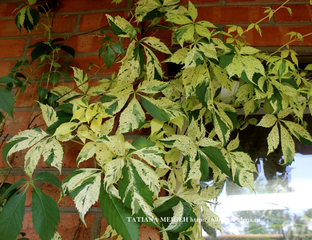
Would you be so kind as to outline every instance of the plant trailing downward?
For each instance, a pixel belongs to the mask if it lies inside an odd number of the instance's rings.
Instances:
[[[48,182],[61,189],[64,196],[71,196],[75,203],[82,221],[91,206],[99,200],[103,213],[109,225],[103,238],[119,235],[119,239],[138,240],[140,223],[131,220],[133,216],[148,219],[145,223],[159,229],[163,239],[200,239],[200,222],[182,221],[183,218],[202,219],[211,227],[220,229],[221,225],[207,203],[219,194],[218,184],[228,178],[240,186],[253,189],[254,174],[256,170],[251,158],[240,147],[239,132],[248,129],[249,124],[272,129],[267,138],[269,155],[280,146],[284,155],[283,164],[288,165],[293,161],[295,152],[294,138],[311,145],[312,141],[302,117],[307,106],[312,114],[311,84],[310,80],[312,65],[300,70],[295,52],[286,44],[272,54],[264,53],[245,42],[244,33],[257,30],[261,36],[259,23],[267,18],[271,18],[278,9],[285,8],[285,3],[275,10],[268,8],[265,12],[269,15],[256,23],[252,23],[245,29],[238,26],[230,26],[226,32],[208,21],[197,21],[198,11],[190,1],[187,8],[179,4],[177,0],[160,1],[154,0],[139,0],[136,5],[133,20],[107,15],[109,26],[98,35],[102,40],[99,56],[103,56],[105,65],[98,67],[97,74],[119,61],[121,65],[118,72],[109,79],[100,80],[97,86],[89,86],[90,77],[83,70],[73,67],[74,77],[77,86],[74,90],[64,86],[45,89],[42,81],[56,83],[60,75],[68,77],[59,70],[61,66],[57,61],[56,52],[63,50],[74,56],[74,50],[65,45],[67,39],[53,39],[51,25],[46,24],[47,40],[34,44],[30,62],[26,60],[20,62],[14,67],[10,76],[0,78],[0,83],[7,87],[0,89],[0,107],[12,117],[14,98],[10,91],[14,84],[21,89],[18,94],[22,93],[27,83],[37,81],[32,77],[38,67],[47,66],[47,70],[41,77],[37,103],[47,127],[46,132],[39,128],[28,129],[15,135],[3,148],[3,158],[10,167],[9,157],[19,151],[27,149],[23,169],[30,180],[21,179],[13,184],[3,183],[0,189],[0,239],[16,239],[20,233],[25,209],[26,191],[32,186],[32,215],[34,228],[42,240],[61,239],[55,228],[60,220],[60,212],[55,201],[34,185],[36,181]],[[61,172],[63,157],[62,142],[77,141],[82,146],[76,161],[78,167],[83,162],[91,158],[95,160],[95,168],[79,168],[68,176],[61,183],[55,175],[45,172],[32,177],[41,156],[47,165],[55,167]],[[179,49],[173,52],[155,36],[147,37],[135,24],[147,21],[152,27],[160,23],[162,18],[166,21],[166,27],[172,28],[172,44]],[[16,26],[31,31],[39,21],[39,15],[35,8],[35,1],[28,0],[16,15]],[[167,54],[168,58],[163,62],[181,65],[181,70],[173,77],[167,77],[154,51]],[[131,143],[125,140],[124,134],[141,129],[150,129],[150,134],[147,138],[139,137]],[[259,123],[249,115],[261,109],[266,112]],[[303,40],[307,35],[290,32],[290,42]],[[121,40],[129,38],[129,43],[124,50]],[[203,186],[199,181],[211,179],[211,184]],[[110,30],[117,38],[112,38],[105,35]],[[30,63],[38,61],[36,67],[30,67]],[[172,218],[171,222],[162,221],[166,217]],[[227,98],[222,98],[224,91],[229,93]],[[51,21],[51,14],[47,12],[47,18]],[[238,115],[236,111],[242,111],[244,115]],[[221,41],[220,34],[227,40]],[[24,69],[30,68],[30,74]],[[162,188],[166,194],[160,194]]]

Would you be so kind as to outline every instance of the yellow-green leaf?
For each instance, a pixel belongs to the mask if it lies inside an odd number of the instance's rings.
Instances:
[[[280,141],[279,136],[279,132],[277,124],[275,124],[275,125],[270,132],[267,138],[268,150],[267,155],[273,152],[277,149],[278,146]]]
[[[285,127],[282,126],[282,124],[280,124],[281,138],[281,144],[284,161],[283,165],[289,165],[294,160],[295,150],[295,145],[293,140],[291,136]]]
[[[275,116],[271,114],[265,114],[267,115],[263,116],[261,120],[257,125],[258,126],[269,128],[273,126],[276,122],[277,120],[276,116]]]

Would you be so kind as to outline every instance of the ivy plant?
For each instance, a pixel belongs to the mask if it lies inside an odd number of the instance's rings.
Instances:
[[[295,152],[295,139],[310,145],[312,140],[302,116],[307,107],[312,114],[311,64],[300,70],[296,52],[288,47],[290,42],[301,40],[312,34],[289,33],[290,41],[273,53],[262,52],[245,42],[244,33],[255,30],[261,35],[260,22],[273,16],[276,11],[285,7],[286,2],[276,9],[266,8],[267,16],[245,28],[231,25],[226,31],[205,20],[199,22],[197,9],[190,1],[186,8],[176,0],[161,1],[153,0],[139,0],[136,4],[134,15],[128,19],[106,15],[109,23],[97,36],[102,38],[98,56],[104,58],[104,66],[98,66],[96,74],[118,62],[120,66],[118,72],[109,79],[100,79],[95,87],[88,82],[93,76],[73,66],[76,88],[72,89],[61,85],[48,90],[41,84],[38,88],[38,105],[47,127],[45,131],[39,128],[31,128],[16,134],[3,148],[3,158],[11,168],[10,156],[21,150],[27,150],[23,169],[29,180],[22,179],[10,185],[2,183],[0,190],[0,239],[16,239],[21,232],[26,192],[32,186],[32,215],[34,228],[42,240],[61,239],[56,229],[60,219],[60,211],[55,201],[34,185],[37,180],[53,184],[62,191],[62,196],[70,196],[74,201],[82,222],[92,205],[98,201],[109,226],[101,239],[118,235],[118,239],[137,240],[140,234],[139,229],[141,222],[158,228],[164,240],[189,239],[202,239],[200,220],[205,221],[208,226],[221,230],[221,225],[216,214],[210,209],[208,203],[220,193],[219,184],[227,179],[253,190],[254,175],[257,171],[251,158],[240,145],[240,131],[247,131],[249,124],[271,129],[267,139],[268,155],[280,147],[283,154],[283,165],[289,165],[293,161]],[[65,45],[66,39],[54,39],[48,33],[48,39],[32,46],[31,60],[40,59],[39,64],[48,64],[50,70],[43,74],[40,83],[51,81],[54,85],[61,73],[54,53],[63,50],[74,56],[74,50]],[[53,166],[61,172],[64,154],[62,143],[72,141],[82,144],[76,161],[77,169],[60,182],[56,176],[46,172],[32,176],[41,157],[48,166]],[[146,32],[136,27],[136,23],[148,22],[150,28],[160,23],[163,18],[172,31],[172,49],[155,36],[146,36]],[[37,15],[31,7],[35,1],[29,1],[16,15],[18,29],[23,26],[30,32],[37,23]],[[2,109],[13,117],[12,99],[8,89],[0,88],[0,96],[7,101],[0,101]],[[162,63],[171,63],[181,66],[175,76],[168,76],[162,67]],[[149,137],[139,137],[130,142],[125,138],[126,134],[148,129]],[[0,83],[16,85],[20,81],[14,70],[15,75],[0,78]],[[95,159],[93,168],[79,168],[79,164],[91,158]],[[266,112],[259,122],[250,116],[261,110]],[[166,54],[167,58],[161,63],[155,52]],[[200,183],[207,179],[211,180],[208,186]],[[106,36],[107,31],[113,33],[116,38]],[[121,44],[127,38],[129,43],[126,47]]]

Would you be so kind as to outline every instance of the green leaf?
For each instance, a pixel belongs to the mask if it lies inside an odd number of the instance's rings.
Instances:
[[[122,45],[116,43],[112,43],[114,44],[111,44],[112,49],[118,54],[125,54],[124,50],[122,46]]]
[[[53,72],[50,76],[50,80],[53,85],[53,86],[58,82],[59,78],[59,76],[57,72]]]
[[[139,239],[140,231],[139,233],[140,224],[136,222],[130,221],[129,222],[129,218],[132,217],[130,209],[126,208],[122,201],[115,197],[111,194],[106,192],[102,186],[100,192],[100,206],[102,210],[102,213],[109,225],[111,225],[113,229],[115,229],[119,235],[120,235],[126,240],[135,240]]]
[[[45,240],[51,240],[53,237],[57,226],[60,221],[60,211],[57,204],[51,197],[44,193],[37,187],[33,186],[32,199],[32,213],[33,225],[35,229],[37,234],[39,234],[40,239]]]
[[[37,181],[42,181],[47,183],[51,183],[52,184],[58,188],[61,189],[62,185],[61,181],[53,174],[49,172],[42,172],[38,174],[37,174],[35,178],[32,180]]]
[[[229,168],[228,163],[222,153],[221,150],[215,147],[206,147],[204,148],[200,148],[200,151],[206,155],[220,170],[231,178],[232,178],[232,175]]]
[[[220,61],[220,67],[224,69],[228,66],[233,62],[233,57],[234,59],[235,54],[231,53],[232,54],[228,54],[221,56]]]
[[[109,69],[114,62],[115,58],[115,54],[113,50],[112,51],[111,47],[108,46],[106,49],[106,50],[103,57],[104,57],[104,61],[108,68]]]
[[[16,135],[4,146],[2,154],[4,159],[7,163],[9,166],[8,161],[8,157],[12,154],[21,150],[23,150],[32,146],[48,135],[45,132],[40,129],[32,129],[30,130],[26,130]]]
[[[155,146],[155,143],[150,140],[147,139],[143,137],[139,138],[136,138],[132,143],[133,146],[138,150],[142,149],[143,148],[151,147]]]
[[[75,50],[71,47],[66,45],[62,45],[60,48],[64,51],[71,55],[73,57],[75,57]]]
[[[208,162],[205,155],[201,152],[199,151],[198,153],[200,161],[200,168],[201,176],[200,181],[206,181],[208,179],[209,175],[209,167]]]
[[[10,196],[11,192],[15,191],[22,183],[26,183],[27,182],[25,178],[21,178],[23,179],[20,179],[15,182],[3,192],[1,194],[0,201],[1,203],[4,198],[8,198]],[[3,189],[4,188],[1,188],[1,192]]]
[[[22,224],[25,212],[26,192],[27,188],[24,191],[18,194],[13,197],[8,201],[0,214],[0,240],[15,240],[18,236],[22,227]]]
[[[32,61],[34,61],[36,59],[40,58],[42,55],[47,54],[51,51],[52,51],[51,47],[48,45],[43,44],[41,45],[40,45],[36,47],[32,50],[31,55]]]
[[[0,83],[17,83],[18,81],[8,76],[2,76],[4,77],[0,77]]]
[[[15,101],[13,95],[8,91],[7,90],[0,87],[0,108],[1,108],[10,115],[13,120],[13,113],[14,105]]]

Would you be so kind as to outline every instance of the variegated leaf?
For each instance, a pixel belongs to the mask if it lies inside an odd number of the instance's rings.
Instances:
[[[265,114],[267,115],[263,116],[261,120],[257,125],[258,126],[269,128],[273,126],[276,123],[277,119],[274,115],[270,114]]]
[[[156,70],[162,79],[163,75],[163,71],[160,63],[158,59],[154,53],[149,49],[145,47],[144,46],[144,51],[147,58],[146,69],[147,79],[150,80],[154,80],[155,78]]]
[[[293,140],[291,136],[285,127],[282,126],[282,124],[279,124],[281,133],[281,144],[284,161],[283,165],[289,165],[294,160],[295,152],[295,145]]]
[[[247,55],[253,55],[260,52],[261,51],[253,47],[247,46],[244,47],[242,47],[239,52],[240,54]]]
[[[181,48],[183,49],[178,49],[177,51],[173,53],[171,57],[164,61],[165,62],[170,62],[178,64],[184,64],[185,62],[185,58],[189,51],[188,48]]]
[[[161,92],[164,89],[168,86],[168,82],[163,82],[155,80],[151,80],[147,81],[146,80],[140,83],[138,90],[140,92],[145,92],[143,93],[153,94]]]
[[[104,188],[107,190],[110,186],[111,184],[115,184],[122,176],[122,170],[124,166],[125,162],[124,158],[116,158],[107,163],[105,167],[106,168],[104,182]]]
[[[42,140],[30,148],[25,156],[25,159],[24,170],[27,176],[32,176],[33,173],[39,161],[47,140]]]
[[[227,150],[230,152],[238,148],[240,143],[239,136],[239,134],[237,134],[236,138],[229,142],[228,147],[227,145]]]
[[[124,137],[122,134],[118,134],[118,135],[107,136],[108,141],[104,143],[106,143],[106,144],[113,153],[119,156],[124,156],[126,149],[126,147]]]
[[[293,135],[299,140],[301,141],[303,139],[309,142],[310,143],[312,143],[312,139],[308,131],[302,126],[301,125],[294,122],[283,120],[282,119],[283,124],[284,122],[288,128],[289,132]]]
[[[92,157],[95,153],[96,147],[96,143],[92,142],[89,142],[85,144],[80,151],[78,156],[76,160],[76,164],[79,168],[79,164],[82,162],[87,160]]]
[[[160,154],[158,147],[154,146],[150,147],[146,147],[133,152],[133,154],[135,154],[137,155],[144,160],[150,165],[156,168],[169,168],[165,163],[165,162],[163,159],[162,154]]]
[[[228,91],[232,92],[233,86],[234,85],[234,81],[229,77],[228,76],[224,70],[218,65],[212,64],[210,64],[210,71],[214,72],[213,73],[213,75]]]
[[[48,135],[43,130],[39,129],[35,128],[37,129],[26,130],[22,132],[19,133],[10,139],[10,140],[4,147],[2,152],[4,160],[9,164],[8,161],[8,157],[12,154],[21,150],[23,150],[29,148],[40,141],[45,137]]]
[[[41,107],[43,117],[45,122],[48,127],[57,121],[58,121],[58,116],[57,118],[56,112],[51,106],[40,103],[39,103],[40,105],[40,109]]]
[[[134,97],[124,111],[121,113],[120,118],[119,128],[122,134],[123,133],[130,132],[134,130],[139,129],[144,125],[145,121],[145,114],[140,104],[135,97]]]
[[[155,37],[147,37],[142,40],[142,41],[155,49],[159,51],[167,54],[171,54],[171,53],[167,46],[157,38]]]
[[[76,129],[78,127],[79,123],[73,122],[68,122],[61,124],[56,130],[54,134],[55,136],[60,135],[65,135],[70,133]]]
[[[160,185],[159,181],[158,176],[155,171],[146,164],[138,160],[131,158],[131,161],[141,178],[153,193],[157,197],[160,190]]]
[[[74,91],[70,88],[66,86],[57,86],[51,90],[51,92],[59,97],[58,102],[64,102],[70,99],[72,99],[82,95],[81,93],[76,93],[78,92]]]
[[[217,229],[221,231],[221,225],[220,218],[212,211],[211,211],[209,207],[205,204],[206,205],[202,205],[202,215],[205,222],[211,227]]]
[[[280,140],[279,136],[279,132],[277,124],[275,124],[275,125],[270,132],[267,138],[268,150],[267,155],[275,151],[277,148],[279,144]]]
[[[108,135],[109,135],[109,134],[112,130],[114,126],[115,121],[115,117],[113,117],[109,119],[104,122],[101,129],[101,134],[105,136]]]
[[[213,59],[218,60],[216,49],[215,45],[212,43],[209,44],[205,43],[201,42],[203,43],[198,44],[199,50],[203,52],[206,57],[209,58]],[[218,65],[211,64],[211,65],[218,66]]]
[[[84,93],[86,93],[88,89],[88,85],[87,80],[88,82],[88,77],[85,72],[81,69],[75,68],[77,67],[72,67],[72,68],[74,72],[74,79],[76,83],[78,88]]]
[[[63,188],[67,194],[68,194],[72,197],[74,201],[80,217],[84,223],[84,216],[88,211],[93,204],[98,200],[99,196],[101,181],[101,173],[96,169],[80,169],[82,170],[77,170],[68,176],[63,182]]]
[[[56,167],[61,173],[61,171],[63,158],[64,154],[63,149],[60,143],[54,138],[50,138],[47,142],[44,149],[42,153],[44,160],[47,165]]]

